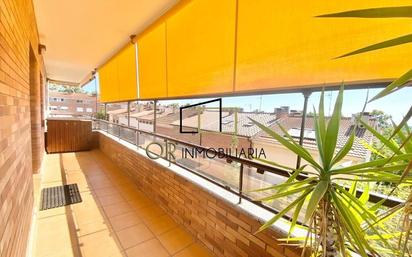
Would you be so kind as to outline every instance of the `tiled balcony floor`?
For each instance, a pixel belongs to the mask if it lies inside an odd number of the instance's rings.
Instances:
[[[212,254],[201,245],[183,228],[176,223],[159,207],[138,190],[136,185],[99,151],[57,154],[47,155],[40,178],[35,179],[35,202],[39,203],[39,193],[41,188],[65,184],[77,183],[79,187],[83,201],[77,204],[38,212],[38,205],[34,231],[32,256],[37,257],[68,257],[72,256],[93,257],[114,257],[121,256],[134,257],[141,256],[148,257],[163,256],[194,257],[212,256]]]

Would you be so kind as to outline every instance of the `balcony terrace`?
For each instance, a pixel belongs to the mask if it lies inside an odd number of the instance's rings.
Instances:
[[[324,256],[401,257],[412,256],[412,146],[411,119],[412,71],[409,57],[412,50],[410,24],[412,9],[404,0],[291,1],[251,0],[80,0],[63,1],[42,0],[0,0],[0,257],[147,257],[166,256],[273,257]],[[250,149],[265,152],[261,159],[248,157]],[[236,150],[246,151],[246,155],[235,155]],[[215,151],[230,148],[231,153]]]

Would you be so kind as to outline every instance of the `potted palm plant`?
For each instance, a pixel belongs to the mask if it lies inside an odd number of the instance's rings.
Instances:
[[[295,200],[291,202],[281,211],[263,225],[258,232],[269,227],[288,212],[293,212],[289,234],[293,232],[300,214],[305,213],[303,222],[306,226],[307,234],[302,241],[304,246],[303,255],[308,248],[314,256],[349,256],[351,251],[363,256],[379,256],[378,252],[371,246],[369,238],[380,239],[389,249],[390,245],[386,242],[387,236],[374,226],[379,222],[379,217],[365,205],[364,199],[359,198],[342,185],[342,181],[371,182],[412,183],[412,177],[408,174],[400,175],[397,171],[407,169],[408,161],[412,159],[412,153],[400,153],[396,155],[345,167],[340,166],[339,163],[351,150],[355,137],[353,133],[341,149],[336,148],[341,117],[343,98],[343,85],[339,91],[332,115],[328,120],[325,116],[324,109],[324,93],[322,92],[318,109],[318,113],[314,109],[315,134],[320,160],[316,160],[311,153],[293,139],[284,128],[280,127],[284,135],[278,133],[256,121],[252,120],[259,127],[286,148],[299,156],[309,164],[298,169],[284,166],[267,160],[261,161],[290,170],[290,178],[279,184],[258,190],[276,192],[260,200],[265,201],[272,201],[280,197],[295,196]],[[298,174],[307,174],[307,179],[297,180]]]

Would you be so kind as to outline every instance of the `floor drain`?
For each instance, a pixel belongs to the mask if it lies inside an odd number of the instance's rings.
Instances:
[[[77,184],[71,184],[67,185],[59,186],[47,188],[42,189],[41,198],[41,205],[40,210],[45,210],[55,208],[72,204],[81,202],[82,201],[80,193]]]

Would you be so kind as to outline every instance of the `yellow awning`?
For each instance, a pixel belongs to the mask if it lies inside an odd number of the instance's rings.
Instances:
[[[411,33],[410,28],[410,18],[381,18],[377,19],[347,18],[316,18],[320,15],[358,9],[411,5],[412,1],[390,0],[305,1],[243,0],[197,0],[195,1],[184,1],[161,18],[138,37],[138,47],[140,95],[141,99],[171,98],[244,93],[249,92],[257,93],[267,91],[286,90],[333,85],[343,82],[347,84],[358,83],[367,83],[392,79],[398,77],[411,68],[411,62],[407,57],[412,51],[412,43],[344,58],[337,57],[360,48]],[[129,62],[120,61],[127,75],[117,72],[118,75],[107,76],[107,72],[115,74],[111,64],[119,68],[121,65],[108,63],[100,69],[102,100],[108,101],[137,98],[135,91],[128,86],[120,91],[118,83],[131,85],[136,76],[129,75],[136,70],[126,65],[134,66],[129,58]],[[123,76],[130,78],[123,80]]]
[[[100,102],[113,102],[131,100],[138,98],[138,92],[136,72],[136,44],[129,44],[102,66],[98,69],[100,88]]]
[[[139,38],[137,42],[138,49],[140,88],[140,97],[144,99],[162,98],[167,97],[166,62],[166,30],[165,23],[161,23],[154,27]]]
[[[412,44],[407,44],[396,47],[338,59],[334,58],[360,48],[411,33],[410,18],[382,18],[378,19],[354,18],[318,18],[314,16],[351,10],[381,7],[400,6],[412,3],[412,1],[366,0],[326,1],[284,1],[262,0],[257,1],[239,0],[238,17],[236,81],[236,91],[253,91],[300,88],[344,82],[348,84],[358,81],[375,81],[395,78],[400,76],[412,67],[412,63],[408,57],[412,51]]]

